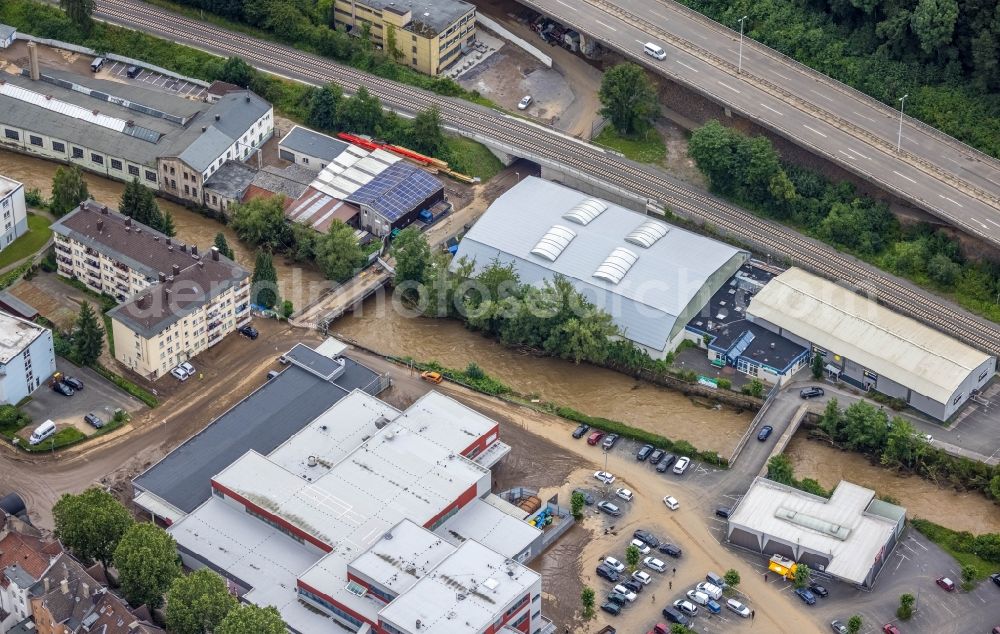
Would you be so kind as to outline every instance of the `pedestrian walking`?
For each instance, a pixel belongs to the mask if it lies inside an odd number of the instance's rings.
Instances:
[[[676,573],[676,568],[674,568],[676,567],[672,568],[672,572],[675,577]]]
[[[672,581],[667,582],[669,583],[669,589],[672,590]]]
[[[764,582],[766,583],[768,579],[768,576],[765,572],[764,577]]]
[[[754,620],[755,618],[755,611],[753,608],[751,611],[751,620]]]

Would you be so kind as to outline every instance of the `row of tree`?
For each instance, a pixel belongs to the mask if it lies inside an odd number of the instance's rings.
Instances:
[[[106,571],[111,567],[116,571],[121,592],[131,605],[158,609],[166,601],[167,626],[174,634],[243,634],[250,632],[265,634],[283,634],[286,630],[278,610],[272,606],[240,605],[230,592],[226,580],[206,567],[185,577],[173,538],[156,524],[135,522],[127,508],[109,493],[99,488],[91,488],[78,495],[64,494],[53,508],[57,536],[67,550],[85,564],[100,562]]]
[[[794,164],[782,162],[770,141],[762,136],[747,136],[716,121],[712,121],[693,132],[689,146],[689,155],[708,178],[713,191],[763,215],[792,225],[838,248],[849,251],[889,271],[906,277],[918,283],[952,293],[963,306],[1000,320],[995,300],[1000,290],[1000,263],[987,260],[974,262],[966,258],[959,243],[944,231],[922,223],[903,228],[886,204],[860,194],[849,182],[832,183],[820,175]]]

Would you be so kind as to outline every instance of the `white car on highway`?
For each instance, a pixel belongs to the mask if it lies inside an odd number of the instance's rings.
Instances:
[[[679,509],[679,502],[672,496],[667,495],[663,499],[664,503],[668,509],[675,511]]]
[[[598,471],[594,473],[594,478],[600,481],[605,484],[612,484],[616,479],[614,475],[608,472],[604,471]]]

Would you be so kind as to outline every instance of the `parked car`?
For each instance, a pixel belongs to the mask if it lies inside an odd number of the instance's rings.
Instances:
[[[728,599],[726,602],[726,608],[743,618],[748,618],[752,615],[750,609],[739,601],[732,599]]]
[[[799,588],[794,591],[796,595],[798,595],[800,599],[808,605],[814,605],[816,602],[816,598],[811,591],[805,588]]]
[[[715,515],[723,519],[727,519],[731,516],[732,510],[730,507],[718,507],[715,511]]]
[[[628,598],[624,595],[620,593],[615,590],[610,593],[607,598],[607,601],[618,604],[618,605],[623,607],[629,602]]]
[[[533,100],[533,98],[529,95],[525,95],[519,102],[517,106],[518,110],[525,110],[529,107]]]
[[[650,455],[654,450],[654,446],[647,444],[644,445],[637,451],[636,458],[637,461],[645,461]]]
[[[773,427],[769,425],[764,425],[760,430],[757,436],[758,441],[762,442],[767,440],[773,431]]]
[[[696,616],[698,613],[698,609],[696,605],[687,600],[682,599],[674,601],[673,607],[683,613],[689,616]]]
[[[612,449],[619,439],[619,434],[611,433],[606,436],[603,441],[602,446],[606,451]]]
[[[690,463],[690,458],[686,456],[679,458],[673,468],[673,473],[676,474],[681,475],[685,472],[688,467]]]
[[[630,542],[630,546],[635,546],[639,550],[640,554],[645,555],[649,554],[652,548],[642,541],[638,539],[634,539]]]
[[[578,439],[584,436],[590,430],[590,426],[586,424],[581,424],[573,431],[572,435],[574,439]]]
[[[634,579],[629,579],[620,584],[632,592],[639,594],[642,592],[645,586],[640,582]]]
[[[421,379],[432,383],[437,384],[441,383],[443,379],[441,373],[433,371],[425,371],[420,374]]]
[[[813,398],[824,396],[825,392],[823,388],[814,386],[811,386],[800,390],[800,397],[804,399],[808,399]]]
[[[943,577],[936,579],[935,583],[940,587],[945,590],[951,592],[955,590],[955,584],[950,578],[946,577]]]
[[[680,558],[682,555],[682,549],[676,545],[668,543],[665,543],[658,547],[659,552],[663,553],[675,558]]]
[[[623,500],[630,502],[633,500],[634,496],[633,492],[626,488],[618,488],[615,493],[617,497],[621,498]]]
[[[701,582],[696,585],[696,590],[705,593],[709,598],[718,600],[722,598],[723,592],[721,587],[709,582]]]
[[[287,365],[291,362],[289,358],[284,355],[280,355],[277,360],[281,365]]]
[[[661,573],[665,571],[666,566],[663,561],[654,557],[647,557],[643,559],[643,564],[647,567]]]
[[[100,417],[93,413],[89,413],[84,416],[85,422],[89,424],[95,428],[95,429],[99,429],[103,427],[104,423]]]
[[[603,564],[616,571],[616,572],[621,573],[625,570],[625,564],[615,558],[611,557],[604,557]]]
[[[1000,586],[1000,573],[993,573],[989,577],[994,584],[998,586]]]
[[[252,340],[256,340],[258,338],[259,334],[258,330],[251,325],[247,324],[239,328],[238,332],[243,336],[248,338]]]
[[[710,612],[714,614],[720,614],[722,609],[720,604],[714,599],[710,598],[705,605],[705,608]]]
[[[654,548],[658,547],[660,543],[659,539],[655,535],[648,531],[642,529],[638,529],[633,533],[633,537],[642,541],[651,547]]]
[[[615,480],[615,476],[608,472],[602,471],[598,471],[594,473],[594,478],[600,481],[605,484],[612,484]]]
[[[809,585],[809,589],[816,595],[823,598],[828,597],[829,591],[825,587],[821,585],[816,582],[811,582]]]
[[[127,68],[126,74],[128,78],[135,78],[143,71],[140,67],[133,65]]]
[[[604,432],[600,431],[595,431],[590,434],[586,442],[590,445],[597,445],[604,436]]]
[[[63,381],[70,386],[73,390],[78,391],[84,390],[84,385],[82,381],[75,377],[69,376],[65,378],[64,377]]]
[[[849,630],[844,622],[840,620],[835,620],[830,623],[831,630],[836,634],[848,634]]]
[[[616,505],[612,503],[603,500],[597,503],[598,509],[603,512],[612,516],[617,517],[621,515],[622,513],[621,509]]]
[[[174,367],[170,372],[170,374],[182,382],[187,380],[190,375],[186,371],[179,367]]]
[[[899,628],[895,625],[891,623],[883,624],[882,631],[885,634],[901,634]]]
[[[595,499],[594,495],[590,492],[586,490],[577,488],[579,489],[573,489],[573,493],[580,493],[583,497],[585,505],[592,505],[595,503]]]
[[[76,392],[64,381],[60,380],[53,383],[51,388],[58,393],[67,397],[71,396]]]
[[[602,564],[595,569],[598,576],[614,583],[617,583],[620,577],[619,573],[615,570],[603,564]]]
[[[710,598],[707,594],[694,589],[687,591],[686,595],[689,600],[693,603],[700,605],[706,605]]]
[[[178,367],[187,372],[189,376],[194,376],[196,370],[194,366],[186,361],[181,363]]]
[[[658,449],[654,449],[654,451],[649,455],[648,462],[653,465],[658,464],[665,454],[664,450]]]
[[[672,496],[667,495],[662,499],[667,508],[673,511],[679,510],[679,502]]]
[[[644,585],[648,585],[652,581],[652,577],[647,572],[639,570],[632,573],[632,578],[637,581]]]
[[[656,467],[656,471],[660,473],[664,473],[672,466],[676,459],[676,457],[674,454],[666,453],[657,463]]]
[[[705,577],[706,581],[720,588],[724,589],[728,587],[724,580],[717,573],[709,571]]]
[[[634,602],[637,598],[637,593],[628,589],[628,588],[621,584],[614,586],[613,592],[623,597],[628,603]]]
[[[621,611],[621,605],[618,604],[611,601],[607,601],[600,606],[602,610],[614,616],[620,615]]]
[[[672,606],[667,606],[662,610],[662,614],[668,621],[687,627],[692,623],[689,618]]]

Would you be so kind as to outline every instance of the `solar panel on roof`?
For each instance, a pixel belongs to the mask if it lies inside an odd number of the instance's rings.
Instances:
[[[441,183],[425,172],[407,164],[396,163],[377,175],[368,183],[362,186],[348,198],[349,202],[367,205],[390,220],[394,220],[412,211],[442,187]]]

